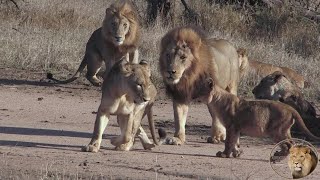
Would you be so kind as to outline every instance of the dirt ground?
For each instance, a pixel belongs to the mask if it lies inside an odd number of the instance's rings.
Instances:
[[[27,72],[1,68],[0,75],[0,179],[284,179],[273,171],[269,162],[270,154],[274,144],[267,139],[259,139],[248,137],[242,137],[240,143],[244,151],[243,155],[238,159],[230,158],[226,159],[215,157],[216,153],[224,148],[223,144],[214,145],[206,143],[206,138],[209,134],[210,128],[210,117],[205,105],[193,104],[189,111],[186,130],[188,143],[181,146],[174,146],[166,145],[158,146],[151,151],[144,150],[139,142],[134,145],[134,149],[130,152],[116,151],[110,143],[110,138],[121,133],[113,116],[105,132],[102,144],[103,148],[97,153],[80,152],[81,147],[89,143],[95,118],[95,114],[100,102],[100,93],[99,88],[85,85],[81,82],[67,85],[52,85],[38,80],[46,75],[41,72]],[[155,119],[157,128],[164,127],[171,137],[174,130],[172,105],[169,100],[158,100],[155,104]],[[320,175],[320,165],[314,172],[305,179],[318,179]],[[276,165],[276,168],[287,168],[286,163]],[[147,120],[143,119],[144,129],[148,130]]]

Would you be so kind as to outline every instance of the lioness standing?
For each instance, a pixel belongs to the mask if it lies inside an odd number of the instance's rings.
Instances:
[[[138,42],[140,38],[140,33],[139,22],[137,17],[137,13],[132,4],[129,0],[119,0],[112,4],[106,11],[105,17],[102,24],[102,27],[94,31],[91,36],[87,43],[84,57],[77,71],[74,76],[69,79],[63,81],[53,78],[53,75],[50,73],[47,74],[47,78],[55,81],[59,83],[68,83],[73,81],[77,79],[87,65],[87,72],[86,77],[93,85],[97,86],[101,86],[101,81],[96,76],[99,71],[104,61],[106,68],[104,77],[108,73],[113,64],[118,61],[122,58],[125,57],[128,62],[138,63],[138,58],[139,54],[138,49]]]
[[[179,145],[185,143],[185,127],[189,104],[193,99],[198,97],[198,85],[202,84],[208,76],[214,79],[219,86],[236,95],[237,91],[239,75],[239,64],[237,52],[233,45],[227,41],[222,39],[209,39],[198,27],[182,27],[180,28],[176,28],[170,31],[162,38],[159,65],[162,77],[168,93],[172,98],[173,104],[175,127],[175,132],[174,137],[170,139],[169,144]],[[213,107],[209,109],[212,119],[212,132],[211,136],[214,142],[218,142],[225,139],[225,128],[221,122],[222,120],[217,116]]]
[[[315,136],[308,130],[298,112],[290,106],[279,102],[267,100],[255,100],[249,101],[241,99],[217,86],[213,80],[209,78],[206,84],[199,87],[201,100],[207,102],[210,108],[214,108],[223,121],[227,131],[227,135],[225,143],[225,149],[223,152],[219,151],[216,156],[223,157],[230,157],[231,152],[234,157],[238,157],[241,153],[239,146],[239,141],[240,133],[250,136],[256,137],[269,136],[274,139],[275,142],[291,138],[291,134],[290,129],[295,122],[299,125],[302,131],[313,140],[320,141],[320,138]]]
[[[155,137],[155,129],[152,114],[152,108],[157,92],[155,87],[150,79],[151,73],[149,65],[144,61],[142,61],[138,64],[133,64],[124,60],[118,62],[114,65],[103,83],[101,103],[98,110],[94,127],[93,135],[89,145],[86,146],[81,150],[89,152],[97,152],[100,148],[103,133],[109,121],[110,115],[116,115],[121,131],[121,135],[115,138],[111,139],[111,144],[115,145],[118,150],[130,150],[134,142],[135,136],[139,137],[145,149],[150,149],[154,146],[149,140],[146,134],[140,124],[142,118],[146,115],[148,116],[150,130],[155,144],[158,144]]]

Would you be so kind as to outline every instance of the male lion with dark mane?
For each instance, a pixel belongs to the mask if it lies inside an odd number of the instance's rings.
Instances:
[[[308,175],[313,172],[317,165],[318,159],[315,153],[309,146],[303,145],[294,145],[294,146],[290,148],[289,152],[290,152],[288,163],[288,165],[291,171],[293,178],[296,179],[304,177]]]
[[[220,87],[236,95],[239,76],[239,64],[237,52],[233,45],[227,41],[222,39],[209,39],[201,30],[196,27],[180,27],[170,31],[162,38],[161,45],[161,49],[159,63],[161,74],[168,93],[172,98],[173,102],[175,129],[174,137],[169,139],[168,143],[178,145],[185,143],[185,127],[189,104],[192,100],[198,97],[199,90],[198,85],[205,81],[205,77],[212,77]],[[225,139],[226,135],[225,127],[223,125],[220,121],[224,121],[216,113],[214,107],[208,104],[209,111],[212,117],[212,132],[211,137],[213,142],[217,143]]]
[[[110,7],[106,9],[106,13],[101,27],[93,32],[90,38],[87,43],[84,57],[76,73],[69,79],[65,80],[61,80],[55,79],[51,73],[47,73],[47,78],[59,83],[63,83],[63,84],[72,82],[78,78],[87,65],[87,72],[86,77],[93,85],[97,86],[101,86],[101,80],[97,76],[97,75],[104,61],[106,67],[105,76],[109,71],[113,64],[118,61],[123,57],[125,57],[127,61],[138,63],[138,58],[139,54],[138,49],[138,42],[140,38],[140,33],[139,24],[138,20],[137,13],[132,4],[129,0],[120,0],[113,3]]]

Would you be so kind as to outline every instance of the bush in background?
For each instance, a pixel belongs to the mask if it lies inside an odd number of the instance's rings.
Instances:
[[[252,4],[248,1],[244,1],[186,0],[189,7],[195,14],[190,13],[178,0],[174,1],[174,15],[169,16],[173,23],[169,23],[159,16],[152,24],[148,23],[147,6],[146,0],[135,0],[143,25],[143,38],[141,48],[141,57],[151,62],[153,73],[152,79],[160,86],[162,81],[158,70],[159,43],[162,36],[174,26],[196,24],[202,27],[214,37],[228,39],[237,47],[243,47],[249,50],[249,58],[277,65],[293,68],[306,77],[312,87],[304,89],[307,98],[319,98],[320,76],[320,24],[317,20],[307,17],[297,7],[299,3],[270,8],[261,4]],[[30,0],[26,1],[16,1],[20,9],[9,3],[0,3],[0,67],[6,67],[33,70],[60,72],[61,76],[66,76],[76,70],[83,57],[86,43],[92,32],[100,26],[104,16],[105,8],[109,6],[111,2],[102,0],[89,1],[85,0],[54,0]],[[242,80],[240,88],[240,93],[250,97],[253,84]],[[256,83],[260,80],[256,79]]]

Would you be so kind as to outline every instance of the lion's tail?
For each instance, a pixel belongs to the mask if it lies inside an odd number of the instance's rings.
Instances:
[[[296,121],[301,130],[313,140],[319,142],[320,142],[320,137],[318,137],[311,133],[309,129],[306,126],[303,120],[299,114],[296,110],[294,110],[292,111],[293,117]]]
[[[70,78],[65,80],[59,80],[55,78],[54,78],[52,73],[47,73],[47,79],[49,79],[55,81],[56,83],[65,84],[72,82],[79,78],[84,69],[87,65],[87,62],[84,60],[83,60],[80,65],[78,69],[74,75]]]
[[[160,138],[158,143],[161,144],[166,144],[167,136],[167,132],[164,130],[166,129],[160,128],[159,127],[158,132]]]

